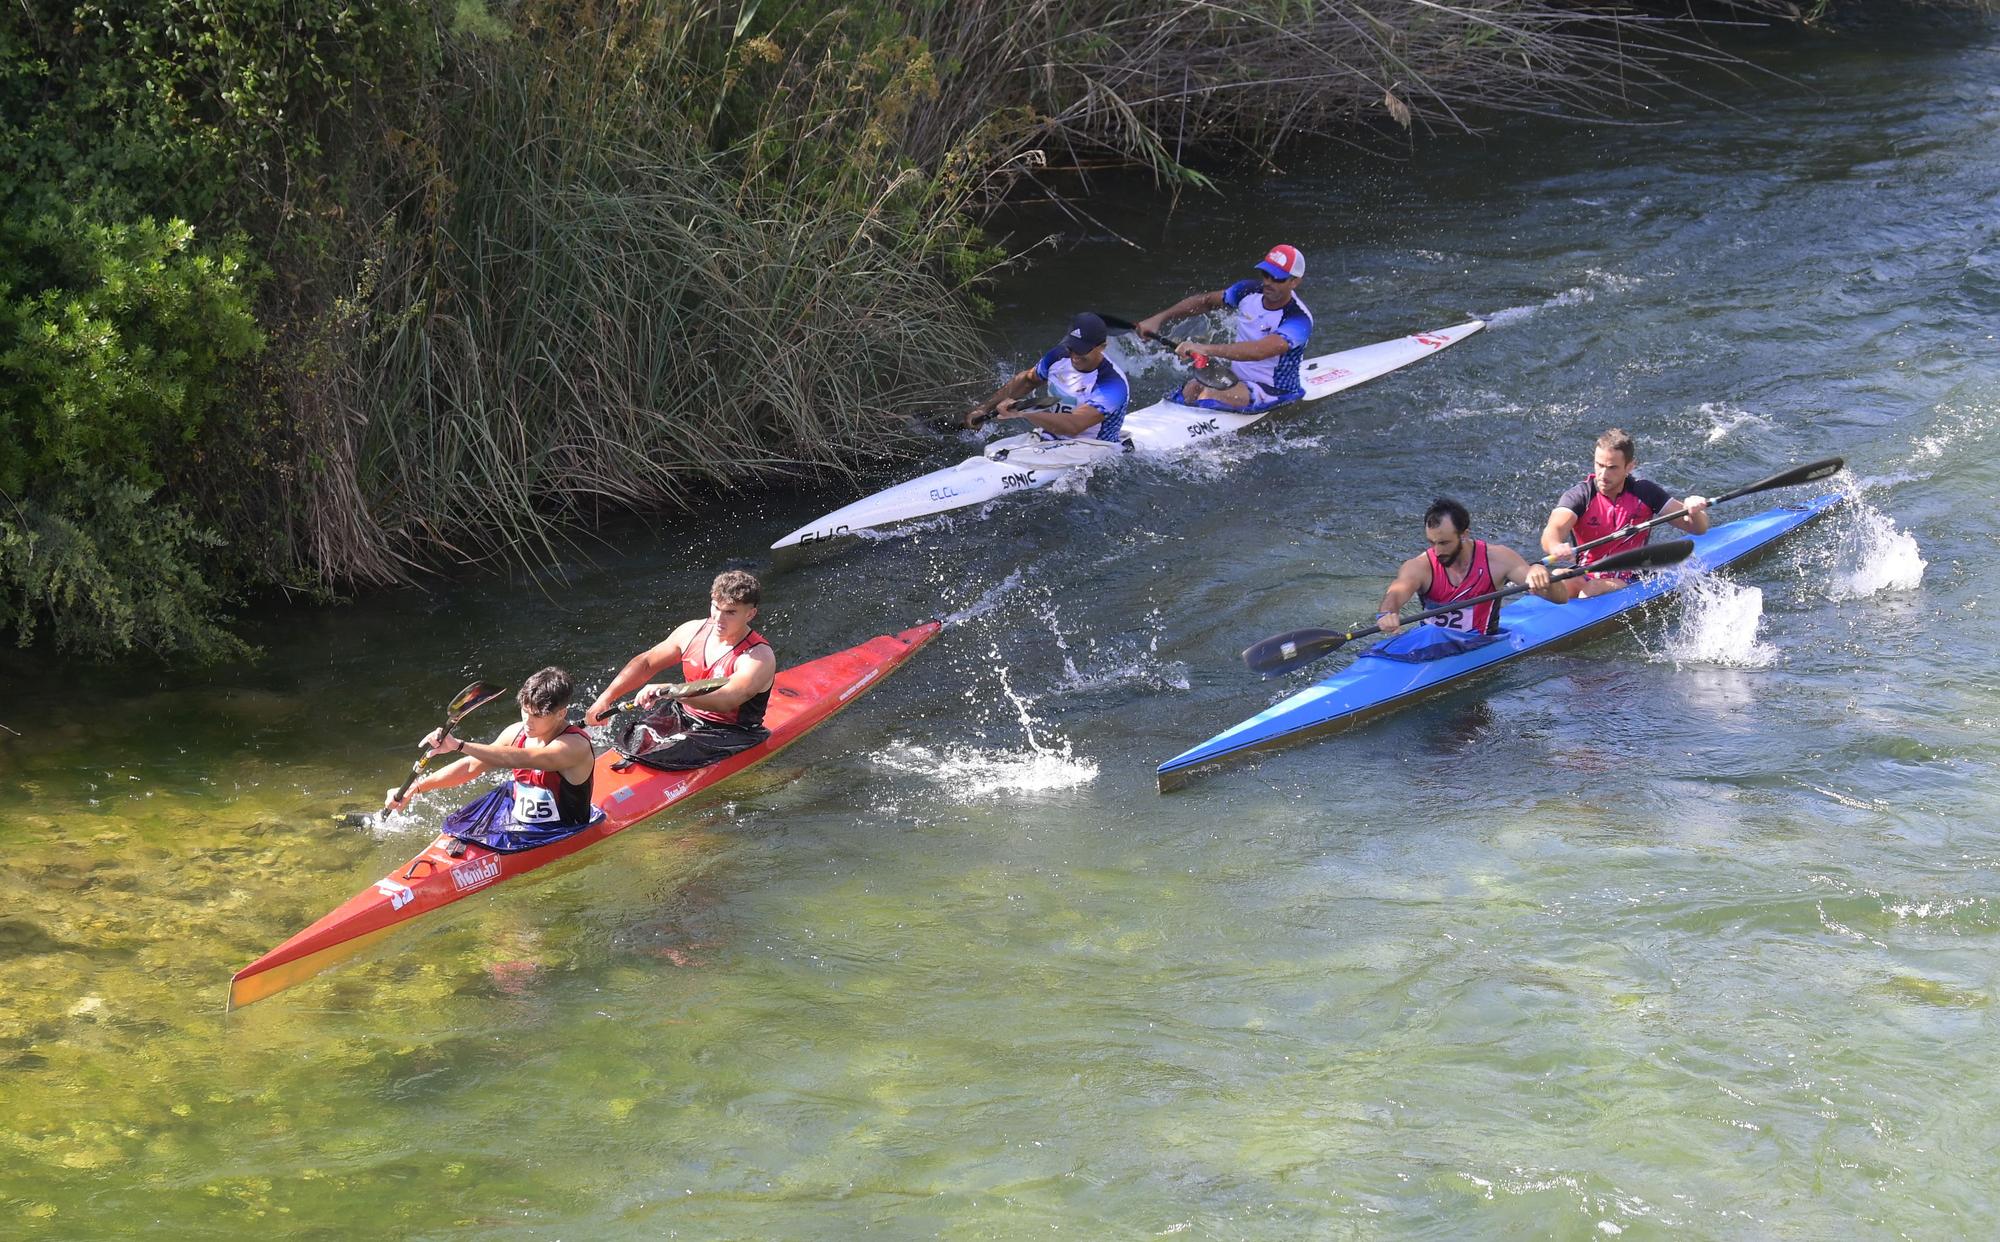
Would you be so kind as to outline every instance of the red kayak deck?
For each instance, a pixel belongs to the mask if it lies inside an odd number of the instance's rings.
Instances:
[[[822,723],[907,660],[939,632],[940,623],[932,621],[778,672],[766,715],[767,741],[710,766],[685,772],[661,772],[634,765],[621,772],[611,767],[620,758],[614,751],[598,758],[592,793],[606,818],[574,836],[531,850],[504,854],[464,842],[462,857],[448,854],[456,839],[442,834],[411,860],[234,975],[229,988],[230,1009],[276,994],[346,959],[404,923],[497,884],[571,855],[646,819],[771,757]]]

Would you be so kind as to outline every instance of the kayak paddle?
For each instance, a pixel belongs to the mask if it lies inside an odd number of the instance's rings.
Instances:
[[[1225,390],[1240,382],[1225,360],[1198,353],[1191,356],[1195,378],[1205,387],[1212,390]],[[1107,328],[1138,333],[1143,337],[1150,334],[1140,333],[1137,323],[1115,316],[1098,313]],[[1181,342],[1162,333],[1151,333],[1152,337],[1177,352]]]
[[[677,700],[708,693],[725,685],[728,679],[724,677],[714,677],[690,682],[665,683],[668,699]],[[623,713],[635,710],[639,705],[636,697],[615,704],[611,710],[613,714]]]
[[[449,735],[462,719],[478,708],[504,695],[507,691],[506,687],[477,680],[463,689],[447,704],[445,720],[441,726],[441,737]],[[428,756],[428,748],[419,743],[420,754],[392,801],[400,801],[423,768]]]
[[[1267,677],[1287,672],[1323,657],[1352,640],[1381,632],[1380,625],[1374,625],[1342,633],[1320,629],[1303,629],[1268,637],[1240,653],[1248,669]],[[1550,575],[1553,582],[1568,579],[1591,571],[1599,573],[1664,568],[1685,560],[1693,551],[1692,541],[1679,540],[1634,549],[1607,557],[1586,569],[1579,567]],[[1474,605],[1519,594],[1531,588],[1517,584],[1400,619],[1406,626]]]
[[[997,418],[1004,417],[1015,417],[1032,412],[1046,412],[1062,408],[1051,400],[1038,400],[1033,402],[1017,403],[1012,414],[1002,416],[997,408],[990,410],[968,425],[961,419],[949,425],[955,429],[976,429]]]
[[[1811,482],[1830,477],[1844,467],[1844,458],[1832,457],[1795,467],[1712,498],[1709,502],[1711,506],[1758,492]],[[1682,516],[1685,510],[1677,510],[1671,513],[1655,517],[1645,522],[1626,527],[1576,546],[1572,551],[1578,554],[1606,543],[1625,538]],[[1554,565],[1552,557],[1543,557],[1540,563]]]

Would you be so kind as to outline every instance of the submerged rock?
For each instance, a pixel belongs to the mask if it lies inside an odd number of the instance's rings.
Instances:
[[[69,951],[77,947],[58,939],[37,923],[24,918],[0,919],[0,958],[25,956]]]

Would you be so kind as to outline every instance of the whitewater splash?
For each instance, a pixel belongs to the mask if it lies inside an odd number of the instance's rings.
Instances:
[[[941,624],[947,628],[966,623],[990,612],[1021,585],[1023,575],[1021,570],[1017,569],[1008,574],[1004,580],[990,588],[971,604],[947,615],[941,619]]]
[[[1724,403],[1709,402],[1700,404],[1697,411],[1708,423],[1705,443],[1712,446],[1745,426],[1769,427],[1770,423],[1766,417]]]
[[[1068,637],[1061,628],[1059,608],[1051,603],[1038,614],[1049,630],[1063,662],[1063,688],[1071,694],[1129,684],[1157,690],[1162,689],[1187,690],[1190,686],[1187,667],[1183,662],[1162,662],[1159,658],[1159,638],[1164,625],[1163,613],[1156,607],[1146,615],[1144,627],[1151,635],[1144,652],[1132,651],[1130,642],[1087,640],[1091,657],[1110,656],[1091,669],[1080,668]]]
[[[1833,600],[1863,599],[1885,591],[1912,590],[1919,586],[1927,564],[1912,533],[1900,530],[1888,516],[1861,501],[1857,492],[1851,492],[1846,506],[1848,527],[1839,542],[1836,565],[1830,577],[1830,589]]]
[[[1505,308],[1484,317],[1489,327],[1498,327],[1532,317],[1544,310],[1589,304],[1594,301],[1600,289],[1609,292],[1620,292],[1644,283],[1642,278],[1614,274],[1597,269],[1586,269],[1586,283],[1564,290],[1538,303]]]
[[[1055,792],[1088,784],[1096,778],[1100,769],[1094,761],[1076,756],[1069,741],[1047,731],[1031,712],[1032,701],[1013,690],[996,648],[992,654],[1003,695],[1013,708],[1026,745],[1022,750],[987,749],[958,745],[934,748],[899,740],[873,760],[890,771],[926,777],[939,785],[958,803]]]
[[[874,763],[890,771],[921,776],[936,782],[953,802],[964,803],[1057,792],[1091,783],[1099,773],[1094,761],[1076,759],[1065,740],[1057,750],[1030,748],[1026,751],[989,750],[953,745],[937,749],[899,740],[874,758]]]
[[[1759,587],[1742,586],[1722,578],[1702,575],[1692,578],[1679,592],[1680,613],[1678,621],[1669,631],[1661,655],[1678,665],[1699,664],[1738,668],[1763,668],[1778,658],[1778,648],[1759,639],[1758,630],[1762,618],[1763,592]]]
[[[1144,454],[1143,459],[1171,476],[1193,483],[1210,483],[1225,476],[1241,462],[1263,455],[1311,452],[1320,449],[1324,442],[1324,436],[1287,431],[1281,424],[1265,434],[1213,437],[1199,442],[1188,449],[1171,453],[1151,452]],[[1281,417],[1288,411],[1282,410],[1273,419]],[[1260,430],[1268,424],[1258,424]]]

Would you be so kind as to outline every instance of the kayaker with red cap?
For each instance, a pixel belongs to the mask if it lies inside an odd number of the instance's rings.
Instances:
[[[777,669],[776,655],[766,639],[750,627],[762,602],[758,579],[744,570],[728,570],[713,579],[709,616],[683,623],[663,641],[632,658],[585,712],[586,724],[604,724],[621,697],[635,690],[638,707],[653,710],[623,728],[612,743],[629,759],[665,771],[705,767],[768,738],[762,722]],[[689,694],[687,685],[719,677],[726,679],[720,688]],[[683,683],[649,682],[679,662]]]
[[[1300,369],[1313,325],[1312,313],[1295,294],[1307,268],[1304,255],[1291,244],[1274,245],[1255,266],[1255,275],[1220,290],[1192,295],[1139,322],[1137,329],[1142,336],[1155,336],[1171,321],[1228,307],[1236,313],[1233,342],[1179,341],[1176,352],[1183,357],[1198,355],[1228,361],[1239,382],[1229,388],[1213,389],[1192,378],[1181,389],[1178,400],[1191,405],[1237,410],[1266,408],[1303,397]]]
[[[968,411],[963,420],[968,429],[996,418],[1021,417],[1046,435],[1118,442],[1129,399],[1130,386],[1122,370],[1106,356],[1107,325],[1097,314],[1086,312],[1076,315],[1067,334],[1032,367],[1016,373],[991,396]],[[1051,410],[1019,410],[1018,402],[1044,383],[1062,408]]]
[[[1679,514],[1669,523],[1694,535],[1709,531],[1708,499],[1697,495],[1681,500],[1672,499],[1661,485],[1635,475],[1635,445],[1628,433],[1616,428],[1605,431],[1594,444],[1593,473],[1564,493],[1550,515],[1540,542],[1550,564],[1575,564],[1576,547],[1644,522],[1658,515]],[[1574,586],[1578,597],[1590,597],[1621,589],[1634,579],[1633,573],[1588,573]],[[1611,539],[1582,554],[1585,567],[1595,560],[1647,544],[1647,532],[1635,532],[1623,538]]]
[[[1511,548],[1481,540],[1464,538],[1471,520],[1468,510],[1454,499],[1438,498],[1423,516],[1429,550],[1404,562],[1382,599],[1376,620],[1383,634],[1394,635],[1402,627],[1397,615],[1404,604],[1416,597],[1425,611],[1499,590],[1504,585],[1519,585],[1558,605],[1569,600],[1568,583],[1553,579],[1546,564],[1527,562]],[[1474,634],[1498,634],[1501,600],[1489,600],[1428,619],[1427,624]]]

